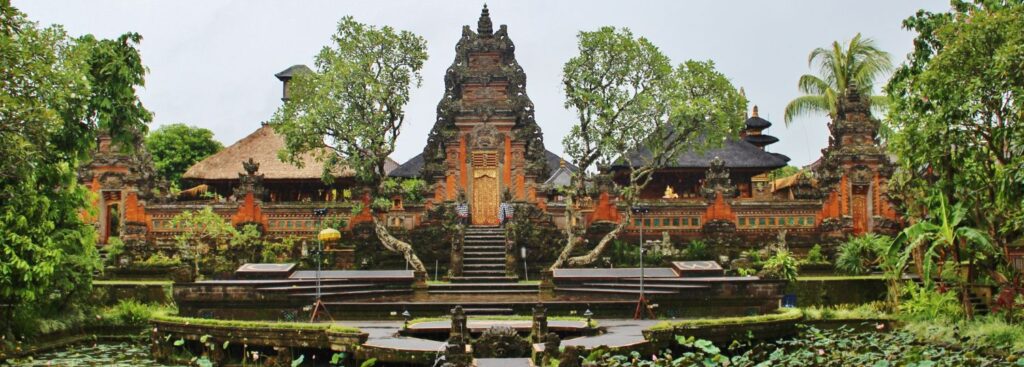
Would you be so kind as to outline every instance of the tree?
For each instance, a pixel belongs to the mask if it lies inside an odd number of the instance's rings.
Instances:
[[[142,38],[135,34],[126,34],[114,40],[98,40],[90,36],[72,38],[59,26],[41,28],[4,0],[0,0],[0,157],[0,257],[0,318],[0,333],[31,332],[29,328],[16,330],[15,320],[30,328],[35,327],[31,321],[37,317],[63,311],[90,292],[92,274],[100,265],[95,248],[96,234],[93,226],[82,221],[80,213],[90,206],[90,192],[77,182],[76,169],[95,147],[97,134],[102,130],[120,141],[130,141],[145,129],[150,116],[138,100],[133,90],[142,85],[144,71],[136,46]]]
[[[926,220],[934,213],[933,197],[941,195],[953,206],[965,209],[965,225],[981,229],[1005,252],[1010,245],[1021,241],[1024,227],[1024,123],[1020,120],[1024,114],[1024,48],[1024,6],[1015,1],[987,2],[976,3],[954,2],[951,13],[933,13],[922,11],[904,21],[904,27],[916,31],[915,48],[904,64],[899,67],[887,87],[887,93],[894,98],[888,121],[894,133],[888,148],[899,156],[898,167],[891,184],[890,194],[898,199],[910,222]]]
[[[681,152],[719,143],[740,129],[746,101],[722,74],[716,71],[712,62],[687,61],[673,69],[669,59],[644,37],[635,37],[628,29],[605,27],[593,32],[580,32],[578,36],[579,54],[568,61],[563,68],[566,99],[565,107],[576,111],[578,120],[563,141],[565,151],[579,168],[572,176],[572,182],[566,193],[567,243],[551,268],[591,264],[630,222],[631,213],[627,209],[621,221],[590,250],[582,256],[570,257],[584,242],[585,223],[579,216],[576,205],[589,189],[599,184],[615,192],[627,208],[633,206],[655,170],[674,160]],[[623,179],[611,179],[605,169],[614,163],[626,165]]]
[[[205,158],[223,149],[223,144],[213,139],[213,132],[208,129],[185,125],[180,123],[162,126],[148,135],[145,140],[146,149],[152,154],[156,171],[174,186],[180,188],[180,180],[182,175],[188,168]]]
[[[316,153],[325,163],[325,180],[329,180],[332,172],[343,166],[353,169],[372,197],[378,198],[386,173],[383,166],[393,151],[405,119],[404,108],[409,99],[411,85],[419,86],[422,80],[420,72],[427,57],[425,39],[407,31],[397,31],[387,25],[380,28],[359,23],[351,17],[344,17],[340,22],[331,44],[323,48],[315,59],[316,72],[296,74],[290,82],[290,97],[274,116],[272,124],[285,138],[287,148],[283,158],[300,165],[299,155]],[[392,236],[383,221],[375,216],[374,223],[377,235],[386,249],[402,253],[406,260],[418,273],[426,271],[411,245]]]
[[[873,88],[877,79],[892,70],[892,62],[889,54],[878,49],[871,38],[863,38],[859,33],[847,43],[832,42],[831,48],[817,48],[810,53],[808,59],[809,66],[813,67],[815,63],[819,64],[819,75],[806,74],[801,76],[798,82],[798,88],[804,95],[793,100],[785,107],[784,120],[787,127],[796,116],[818,113],[825,113],[834,118],[838,101],[845,96],[848,86],[855,84],[861,96],[870,100],[870,104],[876,111],[888,105],[887,97],[874,95]]]

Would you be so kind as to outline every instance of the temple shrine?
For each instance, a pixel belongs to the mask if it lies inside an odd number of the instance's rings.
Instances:
[[[819,160],[792,177],[771,177],[771,172],[786,165],[790,158],[767,149],[780,140],[765,133],[772,125],[754,107],[743,131],[717,148],[681,154],[672,164],[657,171],[640,198],[650,211],[642,216],[634,216],[623,236],[634,237],[641,231],[672,239],[675,243],[700,238],[729,251],[755,248],[774,241],[784,230],[791,246],[805,249],[815,244],[835,243],[850,235],[870,232],[895,233],[900,227],[899,218],[886,193],[892,165],[877,141],[879,122],[870,115],[868,104],[851,89],[839,105],[839,112],[828,125],[831,137]],[[498,206],[506,191],[517,204],[535,207],[557,226],[565,226],[564,205],[555,188],[567,184],[575,167],[545,148],[541,125],[527,90],[526,72],[516,60],[516,49],[506,25],[495,28],[485,6],[474,29],[464,25],[451,66],[445,72],[444,92],[422,153],[401,164],[388,162],[389,176],[402,179],[422,178],[429,188],[422,203],[397,203],[386,215],[388,226],[410,230],[429,222],[430,208],[453,202],[462,192],[470,203],[472,226],[496,226]],[[285,145],[272,126],[258,125],[252,134],[190,168],[183,176],[188,189],[175,196],[153,189],[159,181],[148,160],[117,153],[106,140],[101,141],[94,162],[80,171],[80,180],[99,194],[97,222],[104,244],[111,235],[156,251],[178,231],[169,224],[174,215],[206,205],[236,225],[257,223],[265,235],[314,237],[322,220],[335,218],[353,225],[369,213],[355,214],[349,209],[354,201],[362,199],[349,171],[332,172],[335,179],[329,186],[322,181],[322,167],[312,157],[302,169],[280,161],[276,153]],[[579,205],[588,223],[617,222],[623,209],[606,191]],[[275,75],[283,84],[283,99],[288,99],[288,83],[293,73],[310,71],[299,64]],[[313,208],[329,208],[328,218],[315,217]],[[612,166],[610,170],[622,170],[626,166]]]

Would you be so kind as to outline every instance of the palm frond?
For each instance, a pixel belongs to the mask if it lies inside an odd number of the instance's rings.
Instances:
[[[833,88],[829,84],[815,75],[806,74],[801,76],[798,82],[798,89],[805,94],[816,95],[823,95],[828,90]]]
[[[787,127],[795,117],[817,113],[830,113],[829,102],[827,101],[825,96],[815,95],[804,95],[793,100],[785,107],[784,116],[784,121]]]

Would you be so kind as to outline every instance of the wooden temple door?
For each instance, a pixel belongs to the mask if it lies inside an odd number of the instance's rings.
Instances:
[[[853,233],[859,235],[868,232],[869,228],[868,191],[868,186],[864,185],[854,185],[852,192],[853,192],[851,210],[851,214],[853,221]]]
[[[474,152],[472,158],[473,173],[472,190],[472,197],[470,206],[472,213],[471,220],[473,225],[498,225],[499,194],[497,156],[497,151],[484,151],[482,152]]]

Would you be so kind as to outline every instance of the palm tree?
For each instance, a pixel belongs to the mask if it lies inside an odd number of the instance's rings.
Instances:
[[[809,67],[819,63],[819,75],[806,74],[800,77],[797,88],[805,95],[792,100],[785,108],[784,117],[785,123],[788,127],[793,118],[797,116],[818,113],[825,113],[834,118],[836,114],[837,102],[842,97],[850,84],[854,82],[861,96],[865,96],[876,110],[883,109],[888,104],[887,97],[883,95],[873,95],[873,88],[875,80],[893,69],[890,53],[879,50],[871,38],[863,38],[859,32],[852,40],[844,44],[834,41],[830,49],[818,48],[811,52],[808,59]]]

